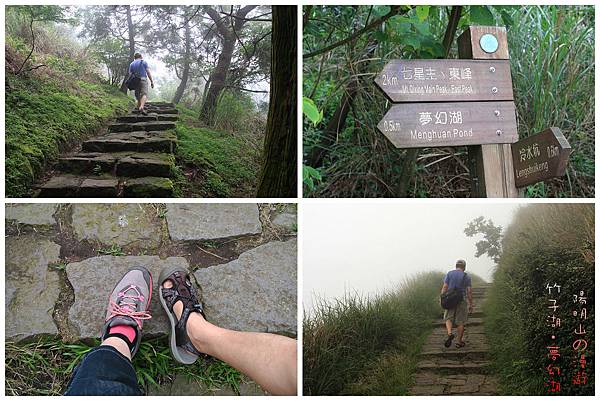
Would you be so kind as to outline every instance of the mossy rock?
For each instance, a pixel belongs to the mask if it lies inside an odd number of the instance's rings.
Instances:
[[[162,177],[144,177],[142,178],[130,179],[125,182],[123,195],[126,197],[173,197],[174,189],[173,183],[170,179]]]

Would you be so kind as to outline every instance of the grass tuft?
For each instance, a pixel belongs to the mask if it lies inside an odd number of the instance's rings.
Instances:
[[[107,248],[102,248],[97,250],[98,254],[104,255],[119,256],[123,256],[127,255],[125,253],[120,246],[114,244]]]
[[[66,389],[74,368],[86,354],[99,344],[98,339],[90,345],[81,343],[73,344],[66,344],[55,338],[43,338],[29,343],[21,343],[7,342],[5,348],[5,373],[6,379],[5,383],[6,395],[62,395]],[[139,385],[146,394],[150,389],[173,382],[176,375],[182,375],[191,381],[204,384],[209,389],[228,387],[238,394],[242,375],[226,363],[211,359],[198,361],[192,365],[180,365],[171,357],[167,337],[161,337],[149,340],[143,340],[133,362]]]
[[[304,395],[339,395],[343,394],[362,395],[386,394],[405,395],[410,387],[418,356],[423,342],[432,329],[431,320],[442,316],[438,297],[444,275],[440,272],[426,272],[408,279],[395,290],[370,297],[362,296],[356,293],[348,293],[342,298],[329,301],[317,300],[312,311],[304,316],[303,331]],[[474,283],[481,279],[474,277]]]

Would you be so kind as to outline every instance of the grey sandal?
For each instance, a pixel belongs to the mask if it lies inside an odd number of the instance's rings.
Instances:
[[[199,312],[204,317],[203,307],[198,299],[197,290],[189,279],[189,271],[176,267],[163,269],[159,277],[160,289],[159,293],[160,301],[167,314],[170,322],[171,330],[169,336],[169,341],[172,354],[177,361],[183,364],[193,364],[198,358],[198,356],[207,356],[195,348],[187,334],[186,328],[188,318],[192,312]],[[177,318],[173,310],[173,305],[180,300],[183,304],[183,311],[180,319]],[[169,279],[174,285],[170,288],[164,288],[163,283]]]

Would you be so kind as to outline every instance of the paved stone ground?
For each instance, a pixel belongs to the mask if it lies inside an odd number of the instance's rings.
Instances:
[[[488,346],[483,329],[483,313],[481,309],[488,286],[482,286],[473,289],[474,302],[476,307],[467,324],[464,339],[466,346],[460,349],[455,348],[455,340],[450,348],[445,348],[443,344],[448,335],[442,320],[434,322],[434,330],[425,343],[422,350],[420,361],[417,366],[417,373],[415,377],[415,384],[410,391],[411,395],[496,395],[497,380],[488,373],[489,362],[488,357]]]
[[[246,203],[240,204],[177,204],[168,204],[168,225],[170,237],[174,240],[204,240],[260,233],[261,229],[258,209],[255,204]]]
[[[174,207],[161,204],[37,204],[31,205],[6,205],[5,336],[8,341],[28,340],[41,335],[58,335],[67,342],[99,337],[103,321],[108,293],[129,268],[140,265],[148,268],[156,280],[164,266],[177,265],[189,270],[201,288],[208,320],[231,329],[280,333],[295,336],[297,332],[297,248],[295,234],[295,208],[266,205],[199,204]],[[151,312],[153,319],[144,326],[144,335],[149,337],[168,333],[168,323],[157,297],[158,283],[155,281]],[[180,394],[186,391],[175,383],[159,390],[160,394]],[[242,393],[250,395],[262,393],[251,382],[242,387]],[[227,390],[203,388],[203,393],[228,395]],[[287,225],[276,224],[283,214]],[[201,391],[196,386],[191,391]]]
[[[145,116],[131,113],[117,118],[115,123],[110,124],[107,128],[107,134],[83,142],[81,151],[71,154],[66,154],[61,157],[57,166],[58,172],[39,187],[39,197],[173,197],[173,184],[170,179],[174,165],[173,153],[177,144],[176,136],[172,131],[178,118],[178,111],[172,103],[150,103],[145,107],[149,113]]]

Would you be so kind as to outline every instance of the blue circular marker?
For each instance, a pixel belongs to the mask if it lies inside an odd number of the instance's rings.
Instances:
[[[480,46],[484,52],[489,53],[493,53],[497,51],[499,46],[497,38],[493,35],[488,33],[481,36],[480,41]]]

